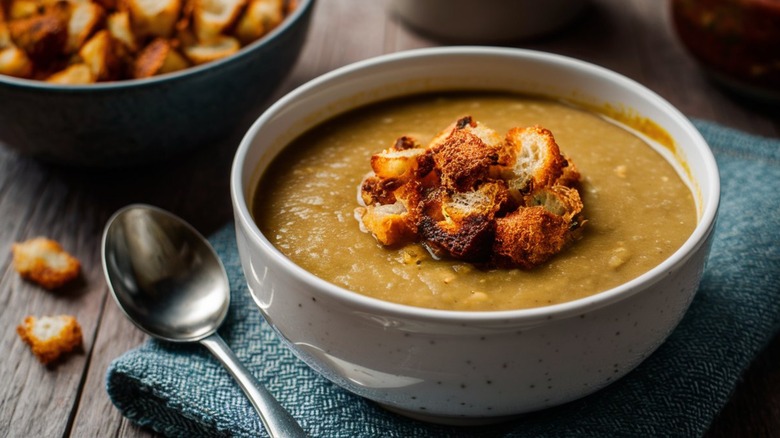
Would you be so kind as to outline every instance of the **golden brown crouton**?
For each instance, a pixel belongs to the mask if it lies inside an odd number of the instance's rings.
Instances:
[[[136,33],[136,38],[157,37],[169,38],[172,35],[181,10],[182,4],[181,0],[123,0],[122,4],[130,14],[131,20]]]
[[[507,202],[509,197],[508,191],[503,181],[482,183],[477,189],[467,192],[458,192],[446,193],[441,204],[442,211],[442,215],[446,218],[453,221],[461,221],[466,217],[472,215],[480,215],[492,220]]]
[[[68,39],[66,45],[66,53],[76,53],[89,38],[94,34],[104,18],[105,12],[101,6],[95,3],[86,2],[84,3],[77,3],[73,5],[68,22]]]
[[[82,85],[96,82],[96,79],[90,67],[86,64],[82,63],[74,64],[60,71],[53,74],[46,78],[46,82],[67,85]]]
[[[455,131],[462,130],[472,134],[479,138],[482,142],[489,146],[500,146],[504,140],[496,131],[485,126],[470,116],[465,116],[458,119],[439,132],[431,141],[428,146],[430,149],[441,145]]]
[[[0,48],[0,74],[23,78],[29,78],[33,71],[33,63],[21,49],[14,47],[8,47],[6,48]]]
[[[141,51],[136,59],[133,72],[134,78],[143,78],[175,71],[189,67],[188,61],[173,48],[170,41],[162,38],[156,38],[151,42]]]
[[[94,77],[98,80],[112,80],[117,78],[120,64],[115,47],[117,43],[106,29],[98,32],[83,45],[79,51],[79,54],[84,63],[88,65]]]
[[[39,80],[46,80],[56,73],[55,82],[64,79],[65,83],[85,83],[135,78],[140,71],[142,77],[175,71],[221,59],[231,55],[280,24],[288,13],[295,8],[296,2],[291,0],[0,0],[0,50],[14,47],[22,52],[10,51],[4,54],[3,73]],[[159,42],[151,47],[157,50],[146,54],[148,58],[138,61],[138,53],[156,38],[164,38],[172,50],[160,51]],[[74,76],[68,66],[83,63],[93,68],[94,81],[84,76]],[[108,31],[111,39],[94,41],[94,37],[101,31]],[[85,60],[83,49],[91,41],[92,45]]]
[[[139,43],[133,32],[130,21],[130,16],[128,12],[123,11],[121,12],[116,12],[108,16],[106,22],[106,26],[112,37],[124,44],[128,51],[135,52],[139,50]]]
[[[493,236],[493,219],[506,203],[509,197],[505,184],[501,182],[488,182],[482,184],[475,190],[467,192],[451,192],[443,188],[429,193],[423,204],[419,228],[420,234],[426,245],[440,255],[447,255],[457,259],[476,261],[484,260],[488,256]]]
[[[440,172],[442,183],[451,190],[460,191],[468,191],[473,189],[479,182],[487,180],[491,173],[491,169],[499,163],[500,151],[498,146],[485,144],[479,137],[465,129],[456,129],[439,144],[431,148],[433,159],[436,167]]]
[[[496,265],[510,267],[517,266],[529,269],[545,262],[562,250],[569,240],[569,225],[563,217],[551,213],[541,206],[522,207],[502,218],[498,218],[495,222],[495,238],[492,248]]]
[[[57,288],[74,279],[79,275],[80,265],[78,260],[63,250],[61,246],[56,241],[40,237],[20,243],[14,243],[12,247],[14,268],[22,277],[32,281],[48,289]]]
[[[384,180],[378,177],[372,172],[365,176],[359,187],[359,201],[361,205],[386,204],[391,204],[397,202],[393,193],[398,187],[395,180]]]
[[[192,15],[195,35],[200,43],[207,44],[212,43],[230,27],[233,26],[238,19],[246,5],[246,0],[195,0]]]
[[[14,0],[8,2],[10,3],[7,7],[9,20],[13,20],[31,17],[38,14],[40,5],[37,0]],[[4,6],[2,1],[0,2],[0,6]]]
[[[385,196],[393,200],[380,203],[376,202],[368,202],[362,207],[355,210],[355,215],[364,230],[369,232],[382,244],[387,246],[410,242],[416,239],[421,201],[420,188],[418,183],[414,182],[409,184],[405,184],[389,193],[385,192]]]
[[[471,126],[476,126],[476,123],[471,116],[466,116],[457,119],[441,131],[435,135],[428,145],[429,148],[434,148],[442,144],[455,130],[464,129]]]
[[[410,148],[401,150],[393,149],[389,149],[372,156],[370,161],[372,169],[377,177],[384,179],[394,178],[402,181],[406,181],[413,177],[420,166],[420,163],[424,161],[423,156],[428,152],[422,148]]]
[[[0,19],[0,49],[4,49],[13,46],[13,43],[11,39],[9,28],[7,23]]]
[[[575,186],[581,176],[572,162],[563,158],[551,133],[542,127],[514,128],[504,137],[467,115],[458,119],[434,137],[427,147],[422,147],[410,137],[400,137],[392,147],[372,156],[371,161],[372,172],[361,182],[359,198],[366,207],[355,211],[364,231],[370,231],[381,244],[396,245],[417,241],[423,243],[436,257],[448,257],[481,264],[530,269],[546,261],[578,237],[585,221],[581,214],[584,205]]]
[[[556,184],[565,186],[570,187],[574,187],[580,182],[581,176],[574,162],[569,159],[565,159],[563,170],[561,175],[555,183]]]
[[[233,37],[220,35],[216,37],[209,43],[200,43],[192,45],[188,45],[184,47],[184,53],[194,64],[198,65],[224,58],[237,52],[241,47],[239,41]]]
[[[438,257],[450,257],[461,260],[475,262],[484,261],[489,254],[493,237],[493,221],[479,215],[469,215],[455,220],[448,218],[442,220],[423,214],[420,219],[418,226],[419,234],[427,248]]]
[[[416,226],[410,218],[409,213],[404,204],[399,200],[392,204],[376,205],[369,205],[363,208],[356,209],[356,212],[364,227],[373,234],[377,241],[383,245],[390,246],[405,242],[412,238],[416,233]]]
[[[16,46],[25,51],[34,62],[48,64],[63,53],[67,39],[67,23],[61,15],[53,12],[45,14],[33,16],[26,18],[9,21],[9,29],[12,40]]]
[[[68,315],[61,315],[57,316],[45,316],[38,318],[28,315],[17,328],[17,332],[23,341],[29,345],[33,353],[41,363],[48,364],[58,359],[64,354],[71,352],[82,346],[83,342],[82,330],[75,317]]]
[[[258,39],[280,24],[284,17],[284,4],[283,0],[250,0],[244,13],[238,22],[235,29],[235,35],[244,45],[248,44]]]
[[[116,9],[123,0],[91,0],[98,4],[102,6],[105,10],[112,10]],[[82,3],[85,0],[81,0]]]
[[[525,206],[542,206],[548,211],[558,216],[562,216],[567,223],[569,222],[582,211],[583,205],[578,190],[561,185],[555,185],[550,187],[544,187],[526,196],[525,201]]]
[[[551,132],[539,126],[522,128],[513,128],[506,134],[506,141],[512,153],[512,161],[507,165],[512,174],[508,181],[511,189],[515,189],[521,192],[531,191],[538,187],[550,186],[562,175],[565,161]]]

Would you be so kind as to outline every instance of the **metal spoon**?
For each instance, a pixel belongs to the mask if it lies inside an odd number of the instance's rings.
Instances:
[[[116,212],[109,220],[104,231],[102,243],[102,256],[104,272],[115,300],[127,317],[139,328],[153,337],[174,342],[199,342],[210,350],[233,376],[256,409],[268,433],[273,437],[291,437],[306,436],[299,424],[262,386],[242,364],[216,332],[228,312],[230,297],[230,288],[224,267],[211,246],[193,227],[174,215],[155,207],[137,204],[128,206]]]

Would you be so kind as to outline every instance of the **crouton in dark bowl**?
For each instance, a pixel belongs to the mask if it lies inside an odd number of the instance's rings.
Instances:
[[[239,252],[250,291],[261,313],[300,359],[330,380],[352,392],[408,416],[436,422],[461,424],[495,421],[565,403],[599,390],[632,370],[664,341],[685,313],[697,289],[709,248],[719,201],[719,174],[710,148],[685,116],[644,86],[610,71],[572,58],[525,50],[483,47],[448,47],[402,52],[360,62],[323,75],[281,98],[254,123],[240,144],[232,167],[231,186]],[[475,199],[501,199],[501,206],[481,209],[503,221],[517,216],[505,210],[524,208],[573,228],[572,215],[580,209],[546,209],[555,192],[574,199],[572,165],[580,169],[585,220],[582,238],[533,269],[472,264],[476,254],[453,251],[439,258],[409,240],[421,235],[447,249],[451,222],[457,225],[462,207]],[[471,152],[505,145],[503,133],[542,119],[548,106],[556,111],[545,121],[567,159],[544,161],[557,170],[535,174],[533,184],[518,184],[512,169],[501,167],[517,158],[509,153],[504,161],[500,149],[458,169],[477,169],[481,177],[447,187],[447,161],[441,153],[461,139],[480,146]],[[644,259],[644,252],[624,253],[622,237],[608,246],[610,256],[576,257],[623,226],[635,226],[627,210],[639,208],[641,215],[668,216],[686,209],[689,226],[660,259],[632,276],[581,295],[570,294],[597,274],[622,271]],[[638,197],[676,179],[684,196],[666,196],[662,202],[630,202],[628,209],[613,204],[615,186],[631,186]],[[666,175],[654,173],[638,158],[646,152],[672,170]],[[663,226],[642,227],[633,235],[657,248],[647,232],[667,233]],[[596,132],[596,125],[623,132],[616,144]],[[632,173],[655,177],[654,184],[626,184]],[[461,235],[467,238],[500,235],[500,223],[481,232]],[[545,130],[530,139],[545,139],[547,154],[558,154]],[[539,292],[548,296],[518,304],[508,300]],[[404,196],[420,187],[421,202],[406,202]],[[622,158],[600,171],[588,162],[609,162],[613,156]],[[579,117],[589,118],[585,129],[568,127]],[[396,233],[410,223],[405,215],[428,217]],[[641,144],[644,152],[625,149],[632,143]],[[605,151],[592,152],[597,143],[608,144]],[[458,97],[462,92],[477,93],[476,99]],[[581,263],[564,275],[567,262]],[[439,231],[426,236],[427,224]],[[467,109],[474,118],[459,118]],[[604,215],[596,210],[605,201]]]
[[[145,45],[132,54],[138,58],[144,52],[148,63],[132,60],[105,81],[99,80],[105,72],[116,68],[117,62],[93,57],[95,53],[101,53],[104,41],[123,47],[119,56],[123,59],[129,53],[120,20],[112,20],[116,14],[106,10],[101,19],[105,26],[113,26],[111,38],[106,38],[106,30],[96,30],[83,48],[66,60],[43,61],[45,67],[32,72],[23,64],[4,66],[22,78],[0,73],[0,145],[47,162],[72,166],[102,168],[143,164],[165,160],[213,142],[249,120],[278,86],[295,63],[305,40],[314,0],[302,0],[282,3],[295,5],[276,26],[258,39],[236,48],[239,36],[228,38],[216,34],[220,28],[213,23],[222,17],[207,17],[198,25],[195,15],[189,16],[190,27],[176,27],[176,36],[166,39],[154,38],[152,28],[143,39]],[[0,27],[11,28],[10,39],[2,50],[19,52],[25,45],[25,26],[13,27],[14,22],[23,24],[24,19],[12,20],[7,11],[4,18],[0,13]],[[205,48],[197,44],[201,34],[213,37],[216,42]],[[74,35],[66,35],[63,41],[52,43],[61,48],[73,43]],[[41,55],[34,51],[42,45],[30,44],[34,66]],[[156,57],[162,52],[184,54],[174,57]],[[230,55],[221,57],[218,52],[223,49],[231,51]],[[240,29],[240,23],[233,23],[231,29]],[[59,71],[54,75],[49,74],[55,67]],[[159,74],[149,77],[151,70]]]

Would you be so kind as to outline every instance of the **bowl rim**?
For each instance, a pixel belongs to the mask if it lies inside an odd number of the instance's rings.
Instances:
[[[406,50],[366,59],[333,70],[304,83],[277,100],[254,122],[240,142],[231,167],[230,188],[236,225],[248,230],[247,236],[281,267],[301,281],[309,284],[321,294],[371,313],[431,321],[468,323],[472,324],[516,321],[533,322],[577,316],[625,299],[651,286],[684,262],[708,240],[714,228],[720,201],[720,179],[717,163],[710,147],[690,120],[661,96],[634,80],[606,68],[575,58],[536,50],[485,46],[450,46]],[[357,293],[329,282],[309,272],[292,261],[268,241],[252,218],[242,186],[246,157],[259,130],[279,112],[294,102],[300,96],[322,87],[343,75],[354,74],[364,69],[396,63],[412,58],[463,55],[521,58],[535,62],[550,63],[569,68],[584,69],[587,73],[599,75],[628,88],[639,97],[666,113],[696,144],[695,149],[700,150],[705,173],[700,185],[708,184],[712,189],[708,197],[701,197],[702,209],[696,226],[691,234],[675,252],[650,270],[618,286],[581,298],[561,303],[533,308],[485,311],[447,310],[419,307],[386,301]],[[256,164],[247,172],[257,172]]]
[[[271,44],[296,25],[312,8],[316,0],[298,0],[298,5],[292,13],[285,17],[281,23],[267,34],[247,45],[242,47],[235,53],[224,58],[172,72],[147,78],[135,79],[126,79],[114,81],[75,85],[55,84],[39,80],[20,78],[0,74],[0,85],[6,85],[52,92],[75,93],[87,93],[143,86],[150,86],[170,82],[185,77],[198,75],[238,61],[264,46]]]

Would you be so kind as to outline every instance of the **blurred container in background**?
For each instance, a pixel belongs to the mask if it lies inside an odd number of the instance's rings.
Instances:
[[[714,79],[745,96],[764,102],[780,103],[780,0],[671,0],[671,11],[673,23],[679,39]]]
[[[395,13],[410,27],[422,34],[428,35],[448,42],[472,44],[500,42],[532,38],[548,35],[562,28],[573,21],[584,8],[588,0],[403,0],[392,0],[390,4],[391,11]]]

